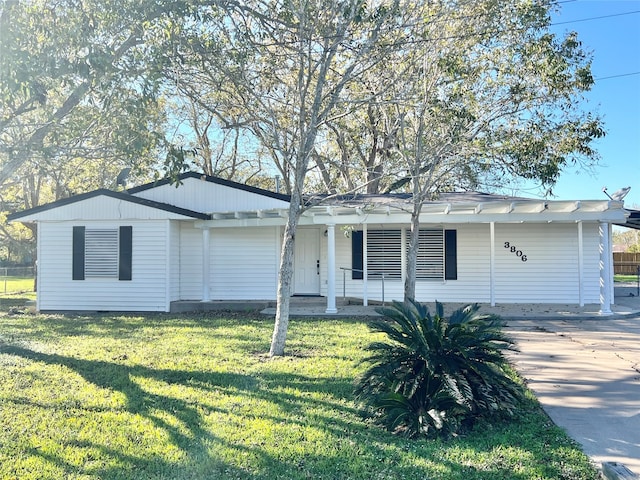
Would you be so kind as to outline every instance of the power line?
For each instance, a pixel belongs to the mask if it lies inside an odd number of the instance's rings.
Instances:
[[[636,71],[638,72],[635,72],[620,74],[602,77],[594,78],[595,81],[598,81],[608,79],[623,77],[629,76],[640,75],[640,71]]]
[[[626,12],[614,14],[600,16],[574,20],[568,21],[558,22],[554,22],[550,24],[554,26],[566,24],[582,22],[595,20],[613,17],[623,16],[635,14],[640,13],[640,9],[636,11]]]

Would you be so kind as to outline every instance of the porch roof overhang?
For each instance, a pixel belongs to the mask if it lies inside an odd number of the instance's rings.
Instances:
[[[615,222],[614,223],[619,226],[633,229],[640,230],[640,210],[627,209],[629,215],[628,216],[625,221],[621,223]]]
[[[499,200],[464,202],[430,202],[423,205],[420,216],[420,223],[439,224],[468,223],[521,223],[528,222],[535,223],[597,221],[620,224],[626,222],[629,212],[623,208],[623,202],[594,200],[578,201],[556,201],[511,199]],[[306,209],[300,217],[299,225],[319,225],[406,224],[411,222],[412,204],[408,201],[394,202],[317,205]],[[215,228],[247,226],[277,226],[286,224],[288,213],[286,209],[224,212],[210,213],[211,220],[197,222],[197,226]]]

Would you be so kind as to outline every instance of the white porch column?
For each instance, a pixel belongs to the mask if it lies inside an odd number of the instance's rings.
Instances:
[[[615,305],[614,273],[613,248],[613,225],[609,223],[608,225],[609,231],[609,236],[608,234],[609,242],[609,250],[608,254],[609,264],[609,275],[610,295],[610,299],[611,305]]]
[[[577,222],[578,228],[578,276],[579,298],[579,306],[582,307],[584,306],[584,283],[583,279],[584,269],[584,253],[583,244],[584,246],[583,237],[583,226],[582,221]]]
[[[367,248],[368,240],[368,227],[366,223],[363,223],[362,227],[363,229],[363,267],[362,265],[363,273],[363,306],[368,306],[368,270],[367,266],[368,260]]]
[[[337,313],[336,302],[336,270],[335,231],[335,224],[329,224],[327,227],[327,284],[327,307],[324,313],[332,314]]]
[[[490,305],[495,307],[495,222],[490,222]]]
[[[612,314],[611,308],[611,279],[610,275],[611,269],[611,259],[609,233],[610,233],[608,222],[599,222],[599,247],[600,259],[599,263],[600,277],[600,309],[599,313],[602,315],[608,315]]]
[[[202,302],[208,302],[211,300],[210,293],[210,229],[205,227],[202,231],[202,298]]]

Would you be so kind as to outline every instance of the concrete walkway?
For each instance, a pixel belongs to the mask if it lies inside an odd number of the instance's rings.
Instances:
[[[480,313],[497,314],[506,320],[513,319],[547,319],[551,318],[578,319],[599,319],[631,315],[640,312],[640,297],[635,284],[616,284],[614,297],[615,301],[611,308],[612,314],[604,317],[600,312],[600,304],[589,304],[581,307],[575,304],[499,304],[492,307],[488,304],[480,304]],[[377,316],[376,310],[380,305],[363,306],[356,303],[349,303],[349,299],[338,298],[337,313],[331,314],[326,314],[326,297],[292,297],[290,311],[290,317],[352,317]],[[445,303],[445,315],[465,305],[464,303]],[[275,305],[270,305],[261,310],[261,314],[274,316],[276,312]],[[214,302],[209,302],[212,309],[231,308],[225,303],[218,307]],[[243,308],[247,308],[247,302],[238,305]],[[430,304],[430,312],[434,311],[434,305]],[[200,301],[200,306],[207,306]]]

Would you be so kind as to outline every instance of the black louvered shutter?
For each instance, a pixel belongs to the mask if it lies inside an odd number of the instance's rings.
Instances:
[[[85,275],[84,267],[85,265],[85,226],[73,226],[72,249],[72,280],[85,280]]]
[[[352,247],[352,279],[363,279],[363,231],[351,231]]]
[[[119,234],[119,255],[118,276],[119,280],[132,280],[132,226],[121,226]]]
[[[457,280],[457,230],[445,230],[445,280]]]

